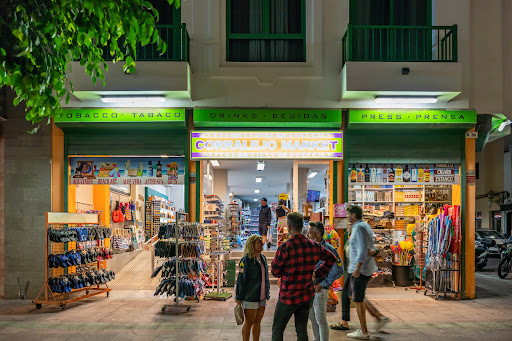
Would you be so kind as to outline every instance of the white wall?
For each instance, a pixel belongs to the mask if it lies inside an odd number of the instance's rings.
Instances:
[[[169,201],[173,201],[173,205],[176,209],[176,211],[179,211],[180,209],[184,210],[185,208],[185,189],[183,184],[179,184],[177,185],[170,185],[172,186],[166,188],[167,190],[167,194],[169,198]]]
[[[496,193],[502,191],[504,187],[504,140],[501,139],[487,144],[482,153],[476,153],[476,162],[478,162],[480,167],[479,178],[476,184],[476,195],[482,195],[492,191]],[[492,228],[492,217],[491,212],[501,208],[494,202],[490,207],[488,198],[476,199],[476,212],[482,212],[482,228]]]
[[[226,205],[228,202],[228,193],[227,170],[225,169],[214,169],[214,177],[213,190],[213,194],[218,195],[224,202]]]

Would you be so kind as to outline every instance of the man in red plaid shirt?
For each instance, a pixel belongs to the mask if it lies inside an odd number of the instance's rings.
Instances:
[[[290,239],[281,245],[277,251],[271,267],[272,274],[281,280],[279,299],[276,307],[272,331],[272,341],[281,341],[287,324],[293,314],[295,317],[295,324],[298,341],[308,341],[307,327],[309,312],[313,302],[315,292],[314,279],[320,279],[327,276],[331,268],[337,261],[334,255],[320,244],[305,237],[302,233],[304,219],[300,213],[294,212],[287,215],[287,220]],[[320,260],[325,262],[315,270],[315,266]]]

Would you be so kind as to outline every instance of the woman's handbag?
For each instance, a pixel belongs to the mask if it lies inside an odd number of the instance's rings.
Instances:
[[[244,313],[243,308],[241,304],[237,304],[234,309],[234,312],[237,325],[242,325],[244,322]]]

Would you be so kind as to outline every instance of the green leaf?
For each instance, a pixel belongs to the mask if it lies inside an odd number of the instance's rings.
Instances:
[[[21,41],[22,39],[23,41],[23,34],[20,29],[14,29],[12,32],[12,33],[17,39]]]

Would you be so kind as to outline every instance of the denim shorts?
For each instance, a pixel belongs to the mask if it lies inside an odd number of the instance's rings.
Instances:
[[[253,309],[257,309],[262,306],[266,306],[267,304],[267,300],[265,299],[258,302],[256,302],[242,301],[242,307],[245,309],[249,309],[249,310]]]

